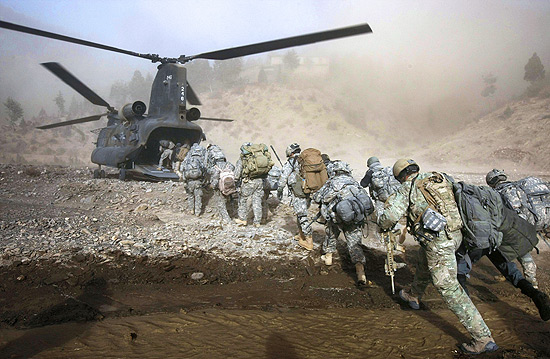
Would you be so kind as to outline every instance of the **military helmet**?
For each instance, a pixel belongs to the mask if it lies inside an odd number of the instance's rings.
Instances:
[[[329,174],[331,177],[337,174],[342,173],[351,174],[352,170],[346,162],[339,160],[335,160],[330,163],[328,170]]]
[[[418,172],[420,168],[414,160],[410,159],[398,159],[395,163],[393,167],[393,175],[398,181],[402,183],[405,177],[406,176],[412,173]]]
[[[301,152],[300,145],[297,143],[293,143],[289,145],[286,150],[286,157],[290,157],[292,154],[297,152],[297,153]]]
[[[248,151],[244,148],[252,145],[252,143],[250,142],[246,142],[242,144],[240,148],[241,153],[244,154],[248,153]]]
[[[507,176],[504,171],[505,170],[492,169],[491,171],[487,173],[486,178],[486,182],[490,187],[494,187],[501,182],[503,182],[507,180]]]
[[[367,161],[367,166],[370,168],[374,163],[378,163],[380,162],[378,158],[374,156],[370,157]]]

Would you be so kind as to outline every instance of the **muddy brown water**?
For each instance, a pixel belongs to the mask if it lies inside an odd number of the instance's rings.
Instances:
[[[6,357],[64,358],[296,358],[450,358],[459,356],[455,347],[458,338],[466,341],[466,336],[455,317],[447,310],[442,309],[416,312],[385,309],[373,310],[354,308],[350,309],[297,310],[268,312],[257,310],[204,310],[188,313],[153,314],[144,316],[106,319],[100,322],[79,324],[70,323],[20,331],[2,331],[2,354]],[[503,316],[500,308],[483,304],[479,306],[500,345],[505,348],[498,357],[522,358],[536,357],[535,351],[528,349],[527,336],[548,334],[548,324],[534,320],[517,308],[513,308]]]

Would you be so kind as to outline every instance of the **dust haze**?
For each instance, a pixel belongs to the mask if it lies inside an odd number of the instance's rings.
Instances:
[[[171,50],[161,56],[174,56],[191,51],[197,53],[367,22],[374,31],[370,34],[294,48],[298,56],[304,59],[326,59],[328,64],[323,71],[309,71],[305,64],[283,79],[272,79],[262,85],[258,83],[258,71],[271,65],[273,56],[284,56],[288,50],[243,58],[242,82],[216,90],[201,91],[201,112],[206,116],[225,116],[238,120],[231,124],[201,123],[210,142],[219,143],[229,154],[230,160],[235,161],[239,145],[244,141],[263,142],[274,145],[282,155],[289,142],[299,142],[306,147],[317,147],[335,157],[349,161],[360,175],[367,157],[377,155],[390,165],[395,158],[403,156],[419,158],[435,163],[430,153],[437,152],[441,143],[449,142],[481,118],[497,112],[521,99],[529,83],[523,80],[525,64],[536,51],[546,69],[550,68],[550,4],[542,2],[524,2],[502,1],[442,3],[431,1],[414,4],[405,1],[379,2],[317,2],[309,9],[303,4],[291,7],[265,2],[274,17],[254,19],[261,6],[237,0],[231,8],[232,15],[240,14],[246,21],[233,18],[224,23],[215,6],[211,10],[211,19],[203,15],[204,28],[188,26],[185,41],[176,26],[154,21],[135,30],[135,40],[129,43],[122,27],[102,37],[86,26],[81,29],[69,28],[62,23],[34,17],[14,10],[8,2],[0,2],[0,19],[139,52],[158,52],[170,45]],[[28,121],[43,109],[52,117],[58,113],[54,99],[60,90],[68,104],[79,96],[38,64],[47,61],[58,61],[101,96],[110,101],[111,86],[118,81],[129,81],[137,69],[145,76],[155,74],[155,65],[144,60],[0,29],[0,100],[4,103],[9,96],[21,103]],[[89,152],[93,147],[94,135],[88,132],[91,126],[80,125],[88,144],[74,164],[89,165]],[[482,96],[487,74],[496,77],[496,91],[490,96]],[[144,1],[132,11],[147,11],[147,16],[160,16],[158,8]],[[215,34],[215,30],[228,25],[233,23],[237,39],[226,33]],[[544,161],[531,156],[518,162],[535,168]],[[112,18],[86,20],[106,23],[104,27],[113,28]],[[190,41],[189,35],[201,38],[206,32],[214,40]],[[496,142],[490,153],[510,146]],[[505,126],[500,122],[487,124],[487,130]],[[466,162],[471,157],[458,155],[457,165]],[[2,124],[7,124],[5,106],[2,106]],[[0,145],[5,153],[9,140],[3,139]],[[90,114],[101,113],[103,109],[90,107]],[[172,35],[181,43],[171,43],[165,39]],[[3,161],[15,161],[17,157],[4,155]],[[286,13],[279,28],[276,18]],[[29,160],[29,155],[20,154],[19,159]],[[179,6],[174,2],[165,2],[166,6]],[[188,22],[193,17],[187,6]],[[35,137],[50,136],[41,131]],[[544,101],[542,113],[549,112]],[[167,20],[175,20],[177,15],[171,14]]]

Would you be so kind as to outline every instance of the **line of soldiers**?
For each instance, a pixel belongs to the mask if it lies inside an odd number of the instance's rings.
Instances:
[[[493,235],[497,239],[493,246],[478,248],[474,244],[484,233],[468,224],[468,216],[463,213],[464,198],[457,189],[472,189],[462,182],[457,183],[448,175],[436,172],[421,172],[417,163],[410,159],[400,159],[393,166],[392,173],[401,186],[385,200],[384,206],[377,211],[377,222],[381,230],[391,230],[403,216],[407,219],[407,228],[419,243],[420,247],[414,280],[409,289],[400,290],[399,295],[412,309],[419,309],[421,298],[429,284],[433,283],[451,311],[456,315],[472,337],[471,342],[459,346],[464,353],[475,354],[496,351],[498,347],[480,313],[470,299],[466,286],[466,280],[473,264],[483,256],[487,256],[504,277],[534,302],[542,319],[550,320],[550,300],[547,295],[537,289],[536,266],[529,253],[538,242],[536,230],[543,232],[550,228],[550,190],[547,184],[533,177],[526,179],[538,196],[541,211],[534,211],[533,199],[525,195],[525,186],[522,200],[521,186],[506,182],[507,178],[503,171],[493,170],[486,175],[487,184],[498,191],[495,203],[484,202],[484,206],[497,208],[498,224],[489,223],[488,228],[484,228],[489,237]],[[517,257],[524,268],[526,279],[512,262]],[[365,183],[369,182],[368,172],[364,179]],[[531,199],[531,206],[526,202]]]
[[[446,174],[437,172],[421,172],[417,163],[410,159],[400,159],[391,167],[383,167],[375,156],[366,161],[369,169],[360,183],[353,179],[349,165],[341,160],[332,161],[317,150],[313,150],[313,169],[309,174],[304,168],[309,149],[302,152],[297,142],[289,145],[286,150],[287,161],[269,185],[268,179],[273,163],[266,145],[246,143],[241,146],[241,155],[235,166],[229,163],[219,147],[212,144],[206,149],[198,144],[193,144],[181,165],[182,176],[188,194],[190,211],[199,216],[202,206],[202,189],[209,180],[223,222],[232,223],[226,207],[232,195],[238,191],[239,199],[238,215],[233,222],[245,226],[251,209],[253,213],[253,225],[258,227],[265,218],[265,202],[271,190],[277,190],[277,199],[282,200],[285,186],[296,216],[298,233],[295,237],[302,248],[312,251],[314,247],[311,225],[315,220],[324,224],[326,236],[321,245],[322,259],[326,265],[332,265],[338,237],[342,232],[351,262],[355,267],[358,285],[370,284],[365,275],[366,260],[361,244],[363,227],[368,217],[373,217],[381,231],[394,231],[403,217],[407,225],[400,228],[402,244],[407,230],[420,244],[414,279],[409,288],[400,290],[399,297],[413,309],[419,309],[422,296],[429,284],[433,283],[451,311],[456,315],[472,337],[471,342],[459,345],[463,352],[473,354],[495,351],[498,347],[481,315],[469,297],[466,283],[473,264],[486,255],[504,277],[534,302],[543,321],[550,320],[550,298],[538,289],[536,266],[530,253],[538,241],[536,231],[547,235],[550,228],[550,190],[547,184],[530,177],[527,184],[535,187],[542,183],[537,193],[545,195],[542,205],[544,215],[533,210],[532,198],[523,196],[517,183],[508,182],[504,171],[493,170],[486,175],[487,184],[499,192],[500,207],[496,205],[500,218],[488,231],[498,239],[488,247],[476,247],[476,237],[483,237],[483,232],[472,232],[457,194],[457,188],[467,189]],[[312,221],[308,217],[308,209],[313,202],[319,205],[319,213]],[[517,258],[523,266],[524,276],[512,261]],[[204,162],[204,171],[194,171],[199,166],[193,162]],[[317,182],[307,178],[313,173],[321,179]],[[326,170],[325,178],[318,173]]]

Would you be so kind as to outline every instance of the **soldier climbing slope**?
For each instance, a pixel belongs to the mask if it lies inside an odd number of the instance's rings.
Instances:
[[[235,179],[241,181],[239,194],[238,217],[234,221],[240,225],[246,225],[251,206],[254,216],[253,223],[255,227],[259,227],[262,219],[262,208],[264,192],[264,182],[270,169],[274,164],[266,144],[254,144],[247,142],[242,145],[240,149],[240,157],[235,166]]]
[[[228,212],[227,207],[231,194],[236,193],[236,184],[234,172],[235,168],[232,164],[227,161],[225,156],[221,150],[219,151],[211,151],[211,159],[209,162],[208,172],[210,180],[210,185],[214,192],[213,196],[221,218],[224,223],[232,223],[231,219]]]
[[[298,157],[301,151],[299,144],[293,143],[287,147],[286,152],[287,161],[283,166],[281,176],[279,180],[277,194],[278,199],[282,201],[284,188],[288,186],[288,194],[290,198],[290,203],[293,208],[297,218],[298,229],[299,233],[295,236],[300,246],[308,250],[313,250],[312,228],[308,224],[308,211],[311,201],[310,196],[305,194],[302,187],[302,179],[300,175],[300,165],[298,162]]]
[[[366,259],[361,245],[362,233],[362,227],[367,216],[373,212],[373,204],[365,190],[353,178],[348,164],[339,160],[335,160],[328,167],[329,178],[326,182],[313,196],[313,200],[320,205],[320,212],[325,220],[325,227],[326,237],[322,245],[323,257],[326,265],[332,265],[332,255],[337,251],[336,244],[339,234],[343,232],[351,261],[355,266],[358,285],[367,285],[367,280],[365,272]]]
[[[403,186],[386,201],[384,209],[379,213],[378,222],[381,229],[390,231],[403,216],[407,216],[407,221],[410,232],[420,244],[415,275],[410,291],[401,290],[399,294],[413,309],[418,309],[420,300],[428,284],[433,283],[451,311],[456,315],[472,337],[471,343],[463,343],[460,347],[463,352],[474,354],[494,351],[498,349],[490,331],[479,312],[457,280],[457,265],[455,253],[462,241],[461,229],[463,225],[454,197],[452,184],[443,176],[437,173],[419,173],[420,168],[414,160],[400,159],[393,165],[393,174]],[[440,208],[431,208],[423,192],[428,187],[441,204]]]
[[[550,227],[550,187],[540,179],[535,177],[528,177],[515,182],[507,181],[507,176],[505,172],[501,170],[494,169],[486,174],[486,183],[500,194],[505,205],[516,212],[519,216],[535,226],[537,231],[543,236]],[[538,288],[538,283],[536,277],[536,265],[530,253],[528,253],[524,256],[517,258],[522,266],[525,278],[531,282],[535,288]]]
[[[205,161],[206,149],[197,143],[194,143],[185,158],[182,164],[182,180],[185,184],[185,188],[188,196],[188,208],[191,213],[197,216],[201,215],[202,207],[203,188],[205,184],[206,174],[206,168]]]

